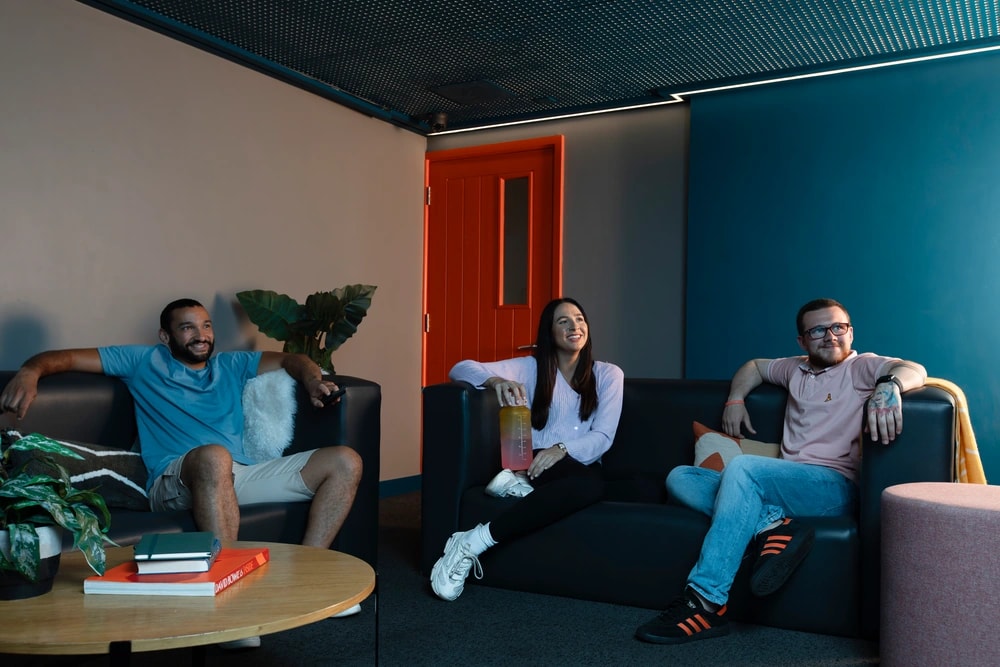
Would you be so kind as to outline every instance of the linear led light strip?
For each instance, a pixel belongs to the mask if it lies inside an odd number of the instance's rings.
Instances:
[[[557,120],[673,104],[684,102],[686,97],[707,93],[773,84],[797,80],[821,77],[921,62],[989,52],[1000,50],[1000,45],[948,53],[924,56],[888,62],[857,66],[820,72],[775,78],[759,81],[713,87],[676,93],[670,93],[671,99],[642,104],[573,113],[555,116],[506,122],[469,128],[456,129],[430,133],[428,136],[436,136],[484,130],[517,125]]]

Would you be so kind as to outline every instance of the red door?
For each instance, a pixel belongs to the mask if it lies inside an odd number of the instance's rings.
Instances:
[[[460,359],[497,360],[530,353],[542,307],[561,293],[563,137],[550,137],[510,143],[427,153],[426,165],[428,200],[425,210],[425,250],[423,386],[446,381],[448,370]]]

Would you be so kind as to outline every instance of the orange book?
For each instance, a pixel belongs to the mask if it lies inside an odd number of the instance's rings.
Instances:
[[[96,594],[159,595],[192,596],[214,596],[269,561],[269,550],[265,548],[241,549],[229,549],[223,548],[208,572],[199,573],[139,574],[135,561],[127,561],[106,571],[105,575],[88,577],[84,582],[84,592]]]

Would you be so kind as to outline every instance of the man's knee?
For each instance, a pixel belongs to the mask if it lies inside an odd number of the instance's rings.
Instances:
[[[190,488],[201,483],[211,482],[218,483],[227,481],[232,482],[232,469],[233,461],[231,453],[221,445],[210,444],[197,447],[189,451],[185,456],[181,473],[182,481]]]
[[[757,467],[763,457],[755,457],[751,455],[736,456],[729,462],[723,472],[723,476],[728,476],[745,475],[751,477],[753,476]]]
[[[356,486],[360,481],[363,470],[363,462],[361,456],[354,450],[346,446],[335,446],[318,449],[314,452],[302,473],[304,479],[310,487],[309,480],[318,478],[319,481],[332,478],[342,481],[347,481]]]
[[[360,481],[363,470],[363,461],[360,455],[350,447],[342,446],[332,448],[336,466],[338,473],[349,479],[354,480],[355,484]]]
[[[698,478],[700,471],[695,466],[681,465],[673,468],[668,474],[665,480],[665,485],[668,490],[685,489],[691,484],[693,479]]]
[[[685,477],[685,473],[681,468],[685,466],[678,466],[670,470],[665,479],[665,485],[668,490],[677,486]]]
[[[723,470],[720,483],[727,486],[735,484],[743,486],[752,485],[756,487],[761,479],[767,478],[770,474],[767,464],[771,459],[765,457],[749,455],[741,455],[733,458]]]

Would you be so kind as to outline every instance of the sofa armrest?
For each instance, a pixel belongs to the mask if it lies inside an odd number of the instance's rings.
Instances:
[[[335,445],[345,445],[355,450],[363,460],[363,472],[352,509],[332,547],[363,559],[375,566],[377,557],[379,480],[380,470],[380,425],[381,389],[379,384],[353,376],[333,376],[332,380],[347,390],[339,403],[325,408],[317,408],[312,405],[305,389],[300,385],[296,385],[297,410],[293,440],[286,452],[290,453]]]
[[[428,571],[439,555],[447,538],[458,529],[461,495],[470,487],[487,484],[500,469],[499,406],[494,393],[480,390],[465,382],[431,385],[423,390],[423,427],[422,522],[422,566]]]
[[[872,441],[869,434],[864,434],[859,479],[859,527],[862,549],[862,589],[863,593],[862,624],[863,636],[876,638],[879,619],[879,602],[881,539],[881,497],[884,489],[897,484],[926,481],[949,482],[953,480],[957,412],[951,395],[939,388],[923,387],[903,394],[903,431],[889,446]]]

